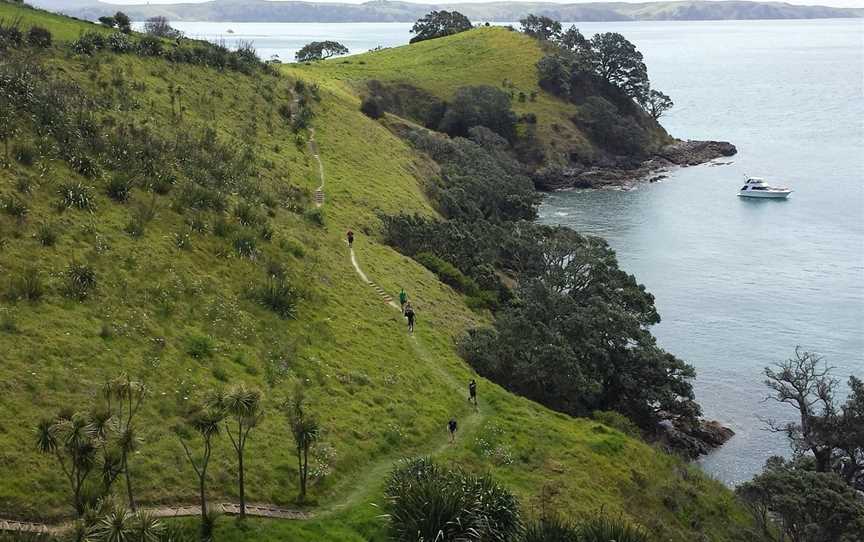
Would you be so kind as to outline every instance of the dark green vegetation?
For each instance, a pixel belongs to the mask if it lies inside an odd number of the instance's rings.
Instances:
[[[512,213],[532,217],[536,193],[509,148],[515,145],[481,124],[468,129],[470,139],[431,134],[453,158],[451,179],[444,179],[437,164],[386,127],[420,129],[390,115],[377,122],[358,111],[365,87],[335,73],[360,67],[388,85],[399,61],[437,78],[438,88],[418,74],[425,92],[448,102],[458,87],[501,86],[501,73],[513,73],[512,108],[518,118],[533,112],[539,124],[553,115],[566,120],[576,107],[537,89],[533,66],[542,54],[534,40],[502,29],[482,29],[363,56],[365,64],[346,59],[273,68],[203,43],[123,34],[135,48],[126,53],[96,44],[90,52],[76,52],[72,45],[93,32],[109,37],[120,32],[1,3],[0,14],[6,22],[20,17],[23,35],[36,25],[52,33],[51,46],[15,45],[0,55],[0,86],[14,129],[0,172],[0,268],[0,339],[5,349],[0,371],[0,457],[5,476],[0,492],[3,514],[48,521],[73,516],[73,487],[52,455],[37,453],[34,428],[67,405],[95,423],[95,391],[121,372],[150,390],[133,417],[134,450],[110,487],[113,501],[138,505],[240,502],[240,457],[247,502],[294,507],[305,476],[305,505],[315,516],[303,521],[235,520],[207,515],[176,522],[193,536],[214,531],[218,540],[384,540],[390,525],[380,517],[388,471],[398,458],[429,455],[442,465],[456,464],[467,474],[486,473],[530,509],[542,493],[548,509],[578,519],[602,509],[672,540],[742,538],[752,522],[728,490],[691,467],[602,422],[558,414],[479,377],[457,355],[453,342],[493,318],[480,307],[509,302],[513,278],[488,267],[484,276],[436,254],[477,285],[479,303],[438,280],[431,270],[380,242],[381,216],[407,216],[449,228],[424,185],[436,185],[453,200],[454,211],[488,215],[477,227],[494,227]],[[348,228],[358,233],[353,250],[363,270],[389,293],[405,286],[420,318],[417,334],[406,337],[403,320],[355,275],[343,240]],[[259,417],[244,409],[228,415],[225,402],[207,401],[212,391],[260,389]],[[508,198],[472,187],[482,199],[472,203],[457,194],[487,168]],[[319,154],[327,177],[324,213],[311,214],[311,191],[320,184],[314,152]],[[95,465],[81,488],[102,488],[103,440],[95,440]],[[475,411],[464,395],[468,378],[478,378],[480,409]],[[297,381],[305,385],[302,418],[290,414]],[[452,415],[460,421],[457,442],[448,446],[445,425]],[[429,260],[436,271],[475,291],[438,260]],[[488,66],[462,55],[468,49],[491,58]],[[426,56],[447,61],[436,70],[416,60]],[[517,147],[529,123],[517,121]],[[517,101],[520,90],[536,100]],[[237,429],[249,432],[240,446]],[[292,425],[304,424],[299,440]]]
[[[448,36],[471,29],[472,25],[468,18],[456,11],[435,10],[428,13],[416,21],[412,27],[410,32],[415,35],[411,38],[410,43],[414,43],[426,40]]]
[[[816,354],[796,349],[794,357],[765,369],[766,384],[772,391],[768,399],[787,404],[797,410],[799,420],[781,424],[773,420],[765,420],[769,430],[786,434],[793,451],[793,459],[789,461],[776,457],[767,460],[763,473],[736,489],[767,537],[805,542],[827,541],[848,542],[859,540],[864,532],[864,504],[859,493],[864,489],[864,383],[853,375],[849,380],[849,397],[841,405],[836,396],[839,382],[831,376],[831,368]]]
[[[335,56],[347,54],[349,51],[343,44],[333,41],[319,41],[307,44],[296,53],[295,57],[298,62],[306,62],[326,59]]]

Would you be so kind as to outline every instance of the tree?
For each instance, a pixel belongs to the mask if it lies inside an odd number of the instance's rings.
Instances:
[[[593,53],[592,58],[595,73],[609,83],[618,87],[633,99],[642,99],[647,92],[648,84],[647,68],[644,63],[642,55],[632,43],[619,33],[608,32],[596,34],[591,40]]]
[[[571,415],[586,415],[594,410],[615,410],[625,415],[644,429],[652,429],[659,420],[671,418],[676,424],[691,425],[700,413],[690,382],[695,374],[692,367],[658,347],[648,328],[660,321],[652,297],[632,276],[619,269],[613,252],[601,238],[580,235],[572,230],[525,224],[509,231],[500,247],[503,267],[516,276],[519,285],[515,292],[518,301],[497,312],[494,329],[482,328],[472,330],[460,346],[463,355],[479,373],[515,392]]]
[[[111,16],[103,16],[98,18],[98,21],[103,25],[109,28],[114,28],[118,25],[115,17]]]
[[[101,505],[95,516],[88,523],[92,522],[87,529],[86,540],[90,542],[155,542],[162,539],[165,528],[161,521],[152,515],[141,511],[134,512],[110,502]]]
[[[131,32],[131,19],[124,13],[118,10],[113,17],[116,25],[118,29],[122,32],[127,34]]]
[[[765,368],[765,384],[774,392],[765,399],[793,406],[798,412],[798,421],[783,423],[773,419],[764,420],[770,431],[785,433],[795,453],[799,455],[810,452],[816,460],[816,472],[828,472],[831,467],[831,461],[834,450],[829,438],[828,426],[837,413],[833,398],[839,381],[830,376],[831,369],[818,354],[803,351],[797,346],[793,358]]]
[[[240,518],[244,520],[246,516],[245,497],[245,474],[244,459],[245,449],[250,431],[257,426],[263,416],[260,391],[256,389],[249,389],[242,385],[231,388],[227,393],[215,396],[212,400],[212,407],[225,414],[225,428],[237,456],[238,464],[238,479],[240,503]]]
[[[303,502],[306,496],[308,473],[308,455],[311,448],[320,436],[320,427],[318,421],[305,411],[305,390],[300,382],[297,382],[292,399],[285,406],[290,428],[295,442],[298,466],[300,486],[299,501]]]
[[[591,46],[591,41],[586,38],[573,24],[560,37],[556,43],[567,53],[571,60],[571,65],[573,69],[584,72],[591,71],[592,65],[593,52]]]
[[[132,380],[126,373],[104,384],[103,395],[106,401],[109,412],[113,418],[114,428],[121,457],[121,466],[125,478],[129,506],[132,511],[136,509],[131,478],[131,473],[128,462],[129,457],[137,448],[140,441],[136,434],[133,422],[136,415],[147,394],[147,388],[143,383]]]
[[[529,14],[528,16],[520,20],[521,30],[525,33],[538,39],[552,41],[560,38],[562,30],[562,26],[560,22],[545,16],[537,16],[533,14]]]
[[[334,56],[348,54],[349,49],[340,43],[333,41],[316,41],[306,45],[295,54],[295,59],[299,62],[308,62],[326,59]]]
[[[780,541],[787,540],[794,542],[855,542],[864,531],[864,504],[852,488],[847,485],[834,473],[815,472],[809,468],[806,461],[787,462],[783,458],[775,457],[769,459],[762,474],[738,487],[736,493],[749,509],[767,538],[775,540],[770,524],[775,523],[781,532]]]
[[[566,96],[570,91],[570,73],[572,64],[567,59],[560,55],[546,55],[538,61],[537,66],[539,86],[544,89],[554,94]]]
[[[516,115],[512,110],[509,96],[500,89],[486,85],[461,87],[457,89],[451,102],[448,106],[440,125],[440,130],[451,135],[467,136],[469,129],[475,126],[485,126],[508,140],[513,140],[515,136]]]
[[[672,108],[674,104],[670,97],[664,93],[651,88],[640,100],[640,105],[656,120],[660,118],[666,111]]]
[[[212,521],[207,508],[206,488],[207,472],[212,452],[213,439],[218,436],[221,424],[224,419],[224,414],[216,410],[199,407],[188,416],[184,426],[176,427],[176,432],[187,458],[192,466],[198,479],[199,499],[201,511],[201,533],[203,541],[209,540]],[[197,459],[186,442],[189,430],[198,434],[202,442],[202,450]]]
[[[45,419],[39,423],[36,433],[36,446],[40,452],[54,456],[70,485],[73,507],[78,517],[83,514],[93,495],[87,495],[84,489],[101,467],[102,494],[106,494],[120,471],[119,462],[105,444],[107,436],[109,415],[100,415],[97,411],[97,416],[92,417],[82,413],[67,414],[62,413],[51,419]]]
[[[415,43],[431,39],[452,35],[468,30],[472,29],[472,24],[466,16],[456,11],[449,12],[444,10],[439,11],[432,11],[415,22],[410,31],[415,36],[411,38],[410,43]]]
[[[849,380],[850,396],[844,404],[838,406],[835,394],[839,381],[831,376],[832,368],[825,363],[819,355],[796,348],[794,357],[765,369],[765,383],[773,392],[767,399],[792,406],[797,412],[797,420],[783,423],[773,419],[764,420],[770,431],[785,433],[797,458],[812,453],[816,472],[836,472],[853,487],[864,491],[864,384],[853,375]]]
[[[33,25],[28,31],[27,36],[27,40],[30,45],[35,47],[46,48],[52,45],[53,37],[50,31],[43,27]]]
[[[162,16],[157,16],[149,18],[146,22],[144,29],[147,34],[152,36],[170,39],[178,39],[183,36],[182,32],[172,27],[166,17]]]

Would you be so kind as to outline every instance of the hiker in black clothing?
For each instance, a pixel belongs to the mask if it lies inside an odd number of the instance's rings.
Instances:
[[[452,417],[448,423],[449,437],[449,441],[451,444],[455,442],[455,434],[457,430],[457,423],[456,418]]]
[[[354,234],[352,230],[348,230],[347,235],[347,239],[349,247],[350,248],[352,248],[354,240]]]
[[[475,379],[471,379],[468,386],[469,394],[469,401],[473,403],[476,409],[477,405],[477,401],[476,390],[477,387]]]
[[[406,303],[404,310],[404,315],[408,321],[408,329],[409,333],[413,333],[414,329],[415,320],[416,316],[413,308],[410,303]]]

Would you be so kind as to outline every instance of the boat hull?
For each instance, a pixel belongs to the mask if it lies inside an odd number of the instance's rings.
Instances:
[[[740,197],[757,198],[778,199],[787,199],[792,192],[791,190],[789,191],[753,191],[739,192],[738,195]]]

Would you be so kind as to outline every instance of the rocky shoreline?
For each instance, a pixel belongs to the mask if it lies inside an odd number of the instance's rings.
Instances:
[[[657,426],[657,439],[668,451],[676,453],[689,460],[694,460],[721,446],[734,436],[734,431],[716,421],[700,420],[694,425],[685,427],[668,422],[663,422]]]
[[[537,189],[546,192],[578,188],[629,188],[640,182],[654,182],[665,177],[664,172],[673,167],[685,167],[705,163],[719,158],[732,156],[737,153],[736,147],[729,142],[688,140],[674,142],[663,147],[646,160],[640,162],[627,158],[606,159],[590,166],[573,163],[566,167],[555,166],[543,168],[534,173],[533,180]]]

